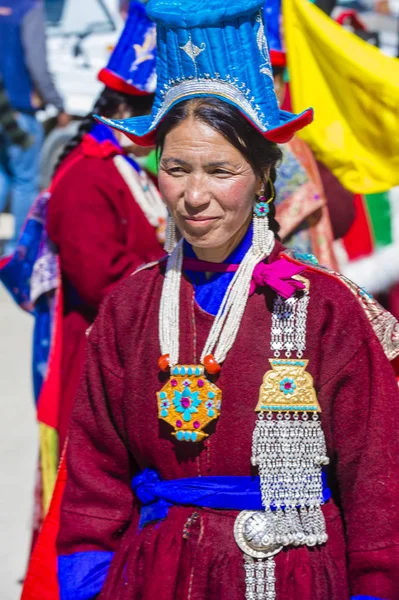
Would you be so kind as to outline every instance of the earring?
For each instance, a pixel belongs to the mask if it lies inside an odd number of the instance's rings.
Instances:
[[[254,251],[264,254],[269,252],[271,237],[275,235],[270,231],[268,215],[270,211],[270,203],[275,199],[275,188],[271,179],[269,177],[268,184],[271,189],[271,195],[267,201],[264,193],[260,195],[254,205],[253,218],[253,245]]]
[[[174,221],[170,214],[168,213],[167,219],[165,239],[164,249],[168,254],[172,253],[177,243],[176,226]]]

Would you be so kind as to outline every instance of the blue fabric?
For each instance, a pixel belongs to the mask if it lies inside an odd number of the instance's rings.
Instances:
[[[266,0],[264,7],[265,20],[267,24],[267,36],[269,44],[269,49],[281,52],[283,51],[281,38],[280,31],[281,9],[281,0]]]
[[[145,6],[140,2],[133,0],[130,4],[128,16],[122,33],[113,51],[105,70],[115,74],[139,90],[154,94],[156,86],[156,37],[155,24],[148,18]]]
[[[30,303],[30,279],[34,263],[37,257],[43,224],[33,219],[29,219],[27,223],[21,239],[21,244],[29,251],[21,257],[17,252],[10,260],[0,271],[0,279],[15,301],[20,306],[24,306]]]
[[[47,371],[51,343],[52,323],[52,317],[49,302],[46,295],[42,295],[35,304],[34,309],[34,316],[35,322],[33,336],[32,363],[33,384],[35,404],[37,405],[39,396]]]
[[[179,0],[175,1],[167,0],[151,0],[148,4],[148,15],[156,22],[164,24],[172,28],[177,28],[181,27],[190,28],[209,26],[213,26],[223,21],[235,18],[250,16],[255,12],[260,10],[263,4],[262,0],[231,0],[228,2],[220,2],[220,0],[207,0],[207,2],[199,3],[198,0]]]
[[[60,591],[60,600],[92,600],[100,593],[105,581],[111,561],[113,557],[114,552],[98,551],[88,551],[86,552],[80,552],[69,555],[62,555],[58,557],[58,579]]]
[[[14,217],[14,235],[7,243],[5,249],[5,255],[11,254],[15,249],[23,225],[30,209],[39,192],[39,171],[40,155],[43,139],[43,127],[32,114],[19,114],[17,119],[19,126],[32,136],[33,143],[29,148],[25,149],[18,145],[10,143],[0,131],[0,146],[4,146],[0,158],[0,213],[4,210],[8,195],[11,192],[11,210]]]
[[[52,318],[48,296],[44,295],[39,298],[32,309],[30,300],[31,284],[31,278],[34,265],[37,260],[43,232],[43,221],[38,218],[30,216],[27,221],[18,242],[18,250],[12,254],[11,258],[0,270],[0,279],[16,303],[26,310],[32,311],[35,319],[33,338],[32,361],[33,383],[35,403],[37,402],[46,372],[50,348]]]
[[[353,596],[352,595],[351,600],[385,600],[381,598],[373,596],[365,595],[359,595],[355,596]]]
[[[156,471],[152,469],[146,469],[132,480],[132,488],[135,495],[142,504],[140,519],[140,529],[150,522],[165,519],[171,506],[176,505],[188,505],[225,510],[263,510],[261,497],[259,477],[241,476],[209,476],[162,481]],[[327,486],[327,478],[326,473],[323,469],[323,499],[326,503],[331,497],[331,491]]]
[[[296,122],[300,116],[279,110],[274,84],[263,15],[263,0],[222,2],[215,0],[200,3],[196,0],[150,0],[147,8],[148,16],[157,22],[157,88],[151,116],[132,117],[124,120],[103,120],[137,139],[145,136],[155,130],[165,114],[176,104],[190,98],[212,96],[234,105],[261,133],[267,133],[290,121]]]
[[[212,315],[216,315],[222,302],[227,289],[234,276],[234,272],[228,273],[213,273],[207,280],[205,273],[186,270],[186,272],[190,279],[194,287],[195,298],[199,306],[205,311]],[[253,230],[251,225],[240,243],[236,248],[226,259],[223,263],[232,264],[239,264],[242,260],[249,249],[252,243]],[[191,245],[184,241],[184,256],[188,258],[197,258]]]
[[[21,27],[22,21],[25,15],[35,4],[34,0],[1,0],[1,7],[10,9],[10,14],[6,15],[4,10],[0,18],[0,74],[3,80],[4,86],[9,96],[12,106],[17,110],[25,112],[33,112],[34,109],[31,103],[31,95],[33,88],[33,84],[25,63],[24,52],[21,36]]]

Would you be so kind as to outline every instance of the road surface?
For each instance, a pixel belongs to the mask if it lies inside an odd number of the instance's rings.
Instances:
[[[2,542],[0,552],[0,600],[19,600],[22,586],[17,582],[24,576],[30,537],[30,524],[33,494],[34,470],[37,454],[37,431],[32,398],[30,368],[31,352],[30,347],[33,319],[16,306],[0,284],[0,458],[0,538]]]

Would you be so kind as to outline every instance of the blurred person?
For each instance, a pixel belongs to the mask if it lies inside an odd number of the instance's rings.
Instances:
[[[11,194],[11,210],[14,217],[14,234],[5,247],[5,253],[10,254],[15,248],[20,231],[30,208],[39,191],[39,164],[43,135],[42,126],[35,116],[36,111],[47,105],[53,105],[58,111],[57,121],[59,126],[65,126],[70,120],[64,109],[64,103],[53,82],[47,67],[44,6],[40,0],[0,0],[0,72],[6,92],[15,111],[19,126],[29,134],[32,142],[28,149],[16,144],[0,133],[0,142],[3,148],[0,160],[0,212],[4,210],[9,194]]]
[[[15,113],[9,101],[8,95],[5,91],[1,75],[0,78],[0,128],[4,136],[12,143],[24,149],[28,149],[32,143],[32,139],[28,133],[25,130],[21,129],[16,118]]]
[[[32,145],[32,138],[27,132],[20,128],[16,118],[15,113],[9,101],[8,95],[5,92],[1,77],[0,78],[0,161],[5,161],[7,143],[15,145],[23,150],[27,150]],[[0,256],[2,255],[4,243],[2,238],[0,241]],[[2,185],[3,174],[0,170],[0,188]]]
[[[84,362],[87,330],[93,322],[103,299],[118,282],[143,264],[158,259],[164,255],[162,244],[167,213],[156,186],[130,154],[136,146],[121,133],[115,133],[107,125],[95,122],[91,112],[81,123],[76,136],[68,143],[59,159],[49,190],[41,195],[35,203],[13,257],[0,265],[0,276],[19,304],[35,313],[33,378],[40,426],[41,462],[35,528],[36,534],[51,497],[59,456],[66,439],[70,414]],[[155,81],[155,25],[149,21],[142,3],[132,2],[122,35],[106,67],[100,71],[99,78],[106,86],[93,107],[93,112],[111,118],[138,117],[151,111]],[[21,276],[16,283],[16,272]]]
[[[134,159],[132,152],[148,153],[152,148],[143,149],[133,144],[123,133],[115,132],[105,124],[96,122],[92,115],[99,114],[111,119],[150,114],[155,86],[155,25],[148,20],[145,8],[140,2],[131,2],[125,29],[106,67],[100,71],[99,78],[106,86],[94,106],[92,112],[81,123],[76,135],[66,146],[55,168],[54,183],[48,203],[46,230],[59,255],[63,288],[64,309],[63,322],[62,382],[59,421],[60,449],[65,442],[71,409],[83,366],[86,342],[85,332],[95,318],[102,300],[120,279],[129,275],[139,266],[165,255],[161,245],[166,217],[166,209],[154,184]]]

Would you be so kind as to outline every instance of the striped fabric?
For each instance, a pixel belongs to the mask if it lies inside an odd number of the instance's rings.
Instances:
[[[339,270],[350,279],[373,294],[386,291],[399,282],[399,186],[388,192],[355,196],[355,203],[356,215],[355,220],[349,231],[343,239],[335,243],[335,249],[339,259]]]
[[[361,195],[355,195],[356,220],[344,239],[344,244],[349,260],[353,260],[370,255],[375,250],[379,248],[385,247],[393,243],[392,218],[391,202],[389,192]]]

